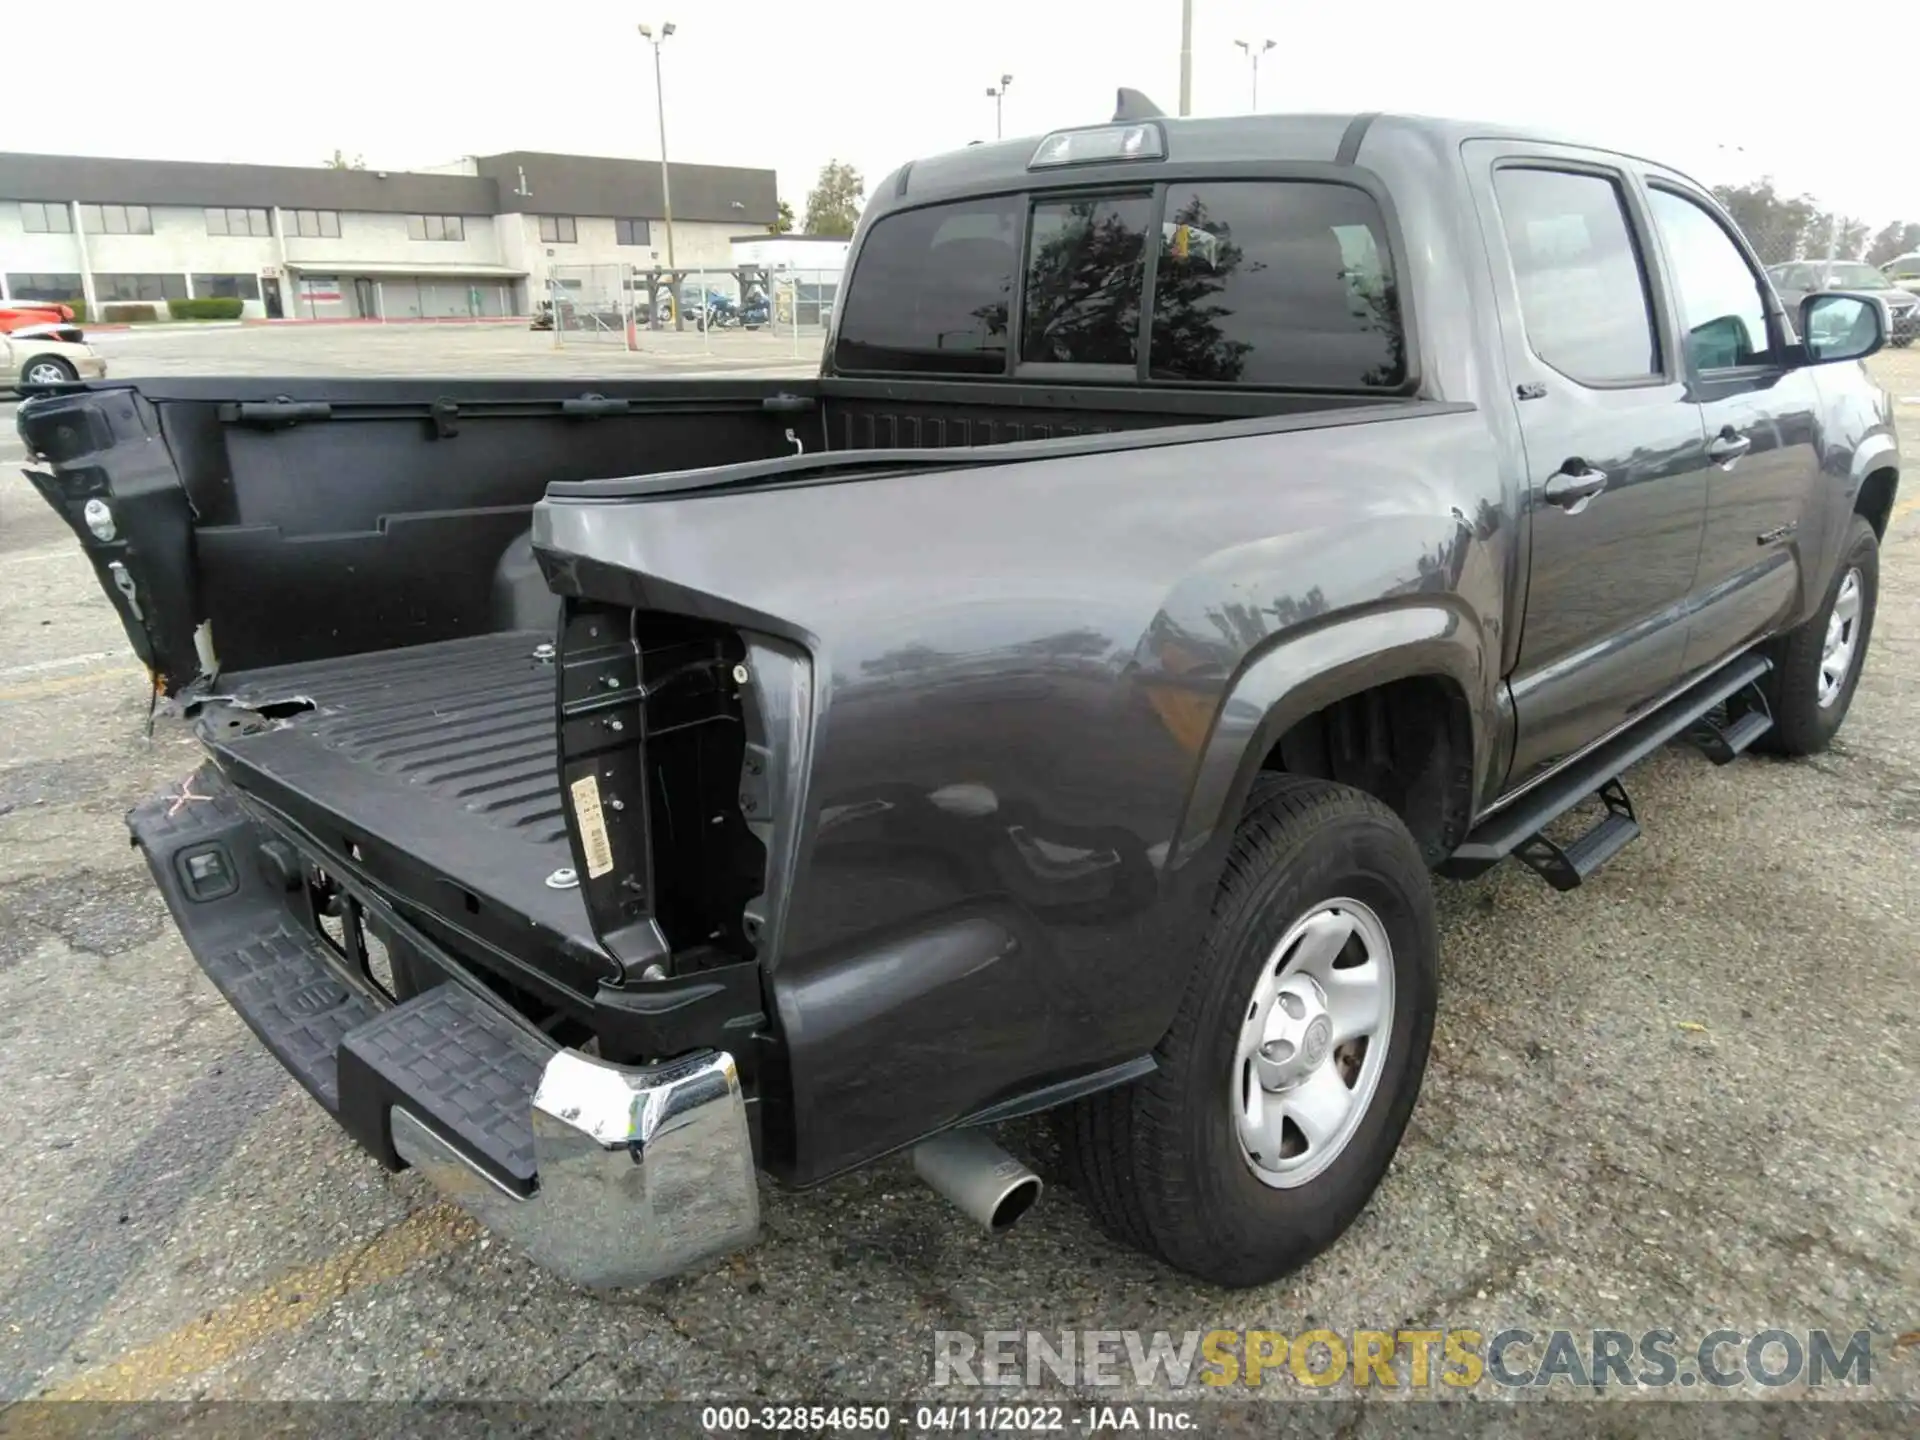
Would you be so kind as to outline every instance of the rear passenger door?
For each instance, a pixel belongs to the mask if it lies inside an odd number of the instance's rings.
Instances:
[[[1493,266],[1507,369],[1525,443],[1530,566],[1517,664],[1510,680],[1516,720],[1516,744],[1508,788],[1525,783],[1629,720],[1676,683],[1685,662],[1687,615],[1706,505],[1706,449],[1700,415],[1679,368],[1641,192],[1622,168],[1584,152],[1482,141],[1464,147]]]

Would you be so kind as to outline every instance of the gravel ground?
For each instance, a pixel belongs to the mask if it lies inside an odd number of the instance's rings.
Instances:
[[[1796,764],[1749,758],[1724,770],[1675,747],[1629,777],[1647,833],[1583,891],[1561,898],[1517,866],[1440,892],[1446,959],[1432,1067],[1403,1150],[1372,1208],[1341,1243],[1294,1278],[1252,1293],[1211,1291],[1103,1241],[1064,1187],[1001,1239],[978,1237],[895,1161],[802,1195],[767,1190],[763,1243],[704,1272],[608,1299],[569,1288],[488,1239],[411,1175],[387,1176],[350,1144],[253,1041],[186,955],[123,832],[122,810],[195,763],[185,731],[164,721],[146,742],[143,680],[79,551],[17,477],[0,487],[0,1082],[12,1101],[0,1115],[0,1378],[7,1394],[142,1398],[889,1399],[928,1394],[934,1330],[1474,1327],[1675,1329],[1686,1346],[1713,1328],[1873,1330],[1876,1395],[1920,1398],[1920,1347],[1893,1344],[1919,1324],[1920,978],[1920,514],[1907,494],[1886,549],[1874,650],[1844,735],[1827,756]],[[562,373],[695,367],[691,359],[552,352],[549,337],[512,330],[240,331],[102,336],[116,373],[391,371]],[[1873,362],[1902,405],[1909,468],[1920,473],[1920,359],[1901,351]],[[1051,1178],[1055,1165],[1041,1127],[1010,1126],[1002,1138]],[[0,462],[11,473],[21,451],[0,405]],[[765,344],[740,367],[787,368],[792,358]]]

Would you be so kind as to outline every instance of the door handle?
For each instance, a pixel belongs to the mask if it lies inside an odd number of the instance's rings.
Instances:
[[[1708,446],[1709,457],[1715,464],[1728,465],[1750,451],[1752,444],[1751,437],[1735,432],[1728,426]]]
[[[1591,499],[1605,489],[1610,479],[1606,472],[1586,465],[1584,461],[1574,458],[1564,462],[1562,468],[1549,477],[1544,487],[1543,497],[1547,503],[1566,509],[1571,514],[1578,514]]]

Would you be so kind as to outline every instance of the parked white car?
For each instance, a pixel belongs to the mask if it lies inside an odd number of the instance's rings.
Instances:
[[[77,327],[61,325],[28,326],[0,336],[0,384],[9,383],[7,376],[22,386],[53,384],[106,377],[106,361],[88,344]]]

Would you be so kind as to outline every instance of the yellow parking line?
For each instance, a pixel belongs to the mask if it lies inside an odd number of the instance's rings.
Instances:
[[[224,1363],[274,1335],[291,1332],[309,1323],[335,1301],[369,1286],[397,1277],[418,1263],[473,1241],[481,1228],[463,1212],[447,1203],[434,1203],[358,1246],[290,1273],[253,1292],[107,1364],[89,1370],[40,1397],[61,1400],[122,1401],[150,1399]]]
[[[79,674],[46,678],[0,689],[0,703],[11,701],[39,698],[46,695],[81,689],[107,680],[147,674],[140,666],[117,666],[112,668],[94,670]]]

